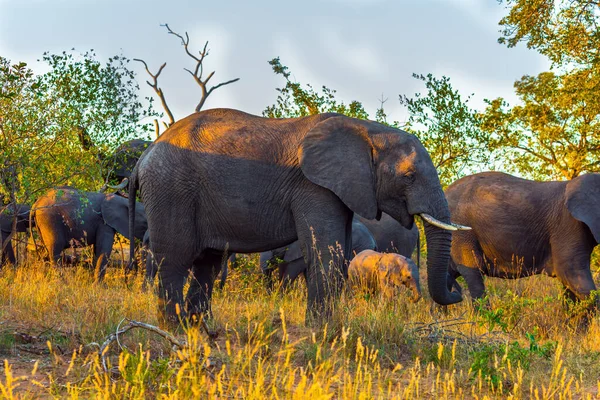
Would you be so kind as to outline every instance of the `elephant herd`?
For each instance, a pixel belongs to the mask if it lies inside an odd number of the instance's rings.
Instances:
[[[260,253],[261,269],[268,279],[275,270],[284,287],[300,275],[305,276],[308,291],[307,322],[326,320],[335,309],[336,300],[347,278],[373,280],[383,287],[408,286],[415,300],[420,296],[419,261],[416,265],[409,259],[420,238],[413,218],[422,217],[427,247],[427,285],[431,299],[441,305],[459,303],[463,296],[456,279],[462,275],[473,299],[485,296],[483,276],[517,278],[542,273],[557,277],[564,286],[566,295],[574,300],[587,300],[595,289],[590,267],[590,256],[600,237],[600,174],[587,174],[563,183],[530,181],[495,171],[471,175],[454,182],[444,192],[429,154],[414,135],[377,123],[330,113],[290,119],[267,119],[225,108],[197,112],[175,123],[142,153],[134,168],[122,174],[130,179],[128,199],[112,194],[82,192],[66,187],[54,188],[34,203],[29,216],[29,207],[14,207],[2,216],[2,239],[5,244],[13,230],[22,231],[34,223],[52,261],[59,260],[61,251],[71,245],[94,245],[94,264],[101,280],[117,232],[130,238],[132,261],[136,237],[150,250],[146,265],[150,278],[158,271],[160,310],[168,320],[176,320],[177,304],[185,317],[210,313],[211,292],[225,253]],[[11,245],[4,247],[4,260],[15,262]],[[191,272],[193,276],[185,297],[183,287]]]

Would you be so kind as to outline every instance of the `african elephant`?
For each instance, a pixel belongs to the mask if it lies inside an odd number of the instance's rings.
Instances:
[[[308,267],[305,261],[298,240],[288,246],[284,246],[270,251],[260,253],[260,264],[261,270],[265,277],[268,289],[271,290],[274,285],[272,277],[272,272],[276,269],[278,270],[279,280],[284,290],[302,273],[306,279],[306,274]],[[377,246],[371,232],[355,216],[352,222],[352,253],[358,253],[364,250],[377,250]]]
[[[352,216],[356,213],[367,219],[374,219],[386,212],[408,229],[412,229],[415,214],[424,218],[428,247],[428,286],[432,299],[441,304],[452,304],[462,300],[461,294],[448,292],[447,277],[451,240],[450,230],[455,230],[436,170],[427,151],[414,135],[380,124],[331,113],[288,119],[265,118],[230,109],[212,109],[195,113],[176,122],[147,149],[138,162],[131,176],[129,199],[133,210],[138,188],[146,208],[151,249],[163,266],[160,271],[161,307],[172,322],[176,320],[176,303],[190,314],[210,313],[210,302],[214,280],[221,265],[222,253],[226,250],[242,253],[260,252],[288,245],[298,239],[309,266],[307,277],[308,294],[307,322],[319,322],[330,317],[343,284],[343,263],[350,258]],[[191,268],[194,279],[184,300],[183,286]],[[344,254],[331,254],[328,247],[338,243]],[[135,224],[135,213],[130,213],[131,232]],[[313,238],[317,248],[313,252]]]
[[[120,182],[125,178],[129,178],[139,158],[152,142],[139,139],[134,139],[123,143],[114,151],[112,155],[106,157],[106,161],[110,170],[110,174],[109,177]]]
[[[101,281],[105,274],[106,265],[112,251],[114,236],[117,232],[129,238],[128,219],[128,199],[112,194],[105,194],[94,192],[85,192],[69,187],[58,187],[51,190],[37,200],[33,206],[33,216],[43,244],[47,250],[51,262],[57,263],[63,250],[71,246],[80,247],[87,245],[94,245],[94,265],[97,272],[97,280]],[[136,218],[140,223],[133,232],[135,238],[142,239],[147,228],[147,224],[143,206],[139,203],[136,208]]]
[[[590,270],[590,255],[600,239],[600,174],[586,174],[568,181],[555,181],[543,182],[526,180],[498,172],[486,172],[465,177],[455,182],[447,188],[446,193],[453,219],[473,227],[471,232],[454,232],[451,252],[453,264],[451,274],[464,276],[472,297],[476,299],[483,297],[485,289],[482,275],[512,279],[543,273],[558,278],[564,286],[567,298],[583,300],[596,288]]]
[[[15,220],[15,213],[16,215],[16,221],[15,232],[26,232],[29,227],[30,222],[29,219],[31,207],[25,204],[17,204],[16,207],[12,205],[7,206],[3,213],[0,214],[0,229],[2,237],[2,264],[7,263],[15,264],[16,262],[15,254],[11,243],[10,242],[13,230],[13,224]]]
[[[383,212],[380,220],[371,220],[358,216],[357,217],[360,222],[366,226],[373,236],[377,244],[379,251],[386,252],[393,252],[410,258],[418,243],[419,239],[419,232],[417,226],[413,225],[412,229],[407,229],[389,215]]]
[[[413,292],[412,301],[415,302],[419,300],[421,296],[420,282],[419,277],[419,270],[416,264],[409,258],[396,253],[383,253],[371,250],[364,250],[356,255],[349,265],[348,270],[349,280],[354,283],[361,284],[373,289],[381,291],[389,297],[393,295],[395,290],[402,286],[406,287]]]

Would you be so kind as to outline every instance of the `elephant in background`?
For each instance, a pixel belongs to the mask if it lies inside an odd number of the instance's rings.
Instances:
[[[288,246],[284,246],[270,251],[260,253],[260,267],[265,279],[268,289],[272,290],[274,286],[272,274],[276,268],[278,271],[278,276],[282,289],[286,290],[293,281],[301,274],[306,278],[308,267],[301,249],[299,241],[296,241]],[[352,254],[358,253],[364,250],[377,250],[377,246],[374,238],[364,224],[355,217],[352,222]]]
[[[38,199],[33,206],[33,216],[43,244],[47,250],[51,262],[58,263],[64,248],[93,245],[94,251],[94,259],[93,264],[96,270],[96,279],[102,282],[110,255],[112,251],[115,233],[119,233],[125,237],[129,237],[128,220],[129,204],[127,199],[113,194],[105,194],[94,192],[85,192],[69,187],[59,187],[50,190]],[[147,229],[147,224],[143,205],[138,204],[135,211],[139,224],[133,233],[134,237],[142,240]]]
[[[108,163],[108,168],[110,171],[109,179],[115,180],[119,182],[126,178],[129,178],[138,160],[142,154],[153,142],[149,141],[138,139],[133,139],[135,140],[126,141],[116,148],[112,155],[105,158]]]
[[[563,285],[566,297],[575,300],[585,300],[596,287],[590,270],[590,256],[600,237],[600,174],[586,174],[568,181],[555,181],[543,182],[526,180],[498,172],[487,172],[469,176],[456,181],[445,190],[452,216],[456,221],[472,226],[472,232],[453,232],[451,273],[455,276],[463,275],[473,299],[480,299],[485,293],[483,275],[511,279],[544,273],[559,279]]]
[[[330,317],[344,282],[345,260],[350,258],[353,212],[371,220],[385,212],[408,229],[412,229],[416,214],[424,218],[428,247],[428,288],[434,301],[447,305],[462,301],[461,294],[447,291],[447,278],[451,241],[450,231],[463,228],[451,224],[448,206],[435,168],[427,151],[414,135],[377,123],[331,113],[288,119],[265,118],[230,109],[212,109],[191,114],[172,125],[142,155],[131,176],[129,200],[133,212],[138,188],[146,208],[152,253],[162,264],[159,282],[160,308],[169,321],[177,321],[176,305],[180,306],[184,316],[210,313],[210,302],[215,277],[220,269],[224,251],[243,253],[261,252],[287,245],[298,240],[309,267],[307,274],[307,322],[322,322]],[[183,286],[191,269],[194,278],[184,298]],[[338,243],[344,254],[330,254],[328,247]],[[136,214],[130,211],[130,235],[134,231]]]
[[[350,263],[348,270],[349,280],[352,284],[356,284],[364,286],[373,290],[380,291],[388,297],[392,297],[402,285],[412,291],[412,301],[417,302],[421,297],[419,270],[416,264],[409,258],[396,253],[382,253],[371,250],[364,250],[356,255]]]
[[[383,212],[380,220],[370,220],[357,215],[357,219],[366,226],[373,236],[377,244],[378,251],[392,253],[396,253],[410,258],[419,242],[419,231],[416,225],[413,225],[411,229],[407,229],[389,215]]]
[[[30,225],[30,213],[31,207],[25,204],[11,204],[6,207],[4,211],[0,215],[0,229],[2,237],[2,264],[10,263],[14,265],[17,262],[11,241],[12,240],[13,224],[16,216],[16,221],[15,232],[26,232]]]
[[[139,158],[142,154],[152,143],[152,141],[137,139],[129,140],[122,143],[111,153],[107,154],[97,147],[89,134],[84,127],[78,127],[77,132],[78,138],[82,148],[87,151],[92,151],[103,166],[103,176],[106,181],[101,191],[111,188],[119,190],[125,189],[127,180],[123,184],[124,179],[129,178]]]

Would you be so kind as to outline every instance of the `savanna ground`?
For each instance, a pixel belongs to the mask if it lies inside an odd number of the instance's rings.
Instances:
[[[586,332],[578,332],[563,308],[560,286],[555,279],[541,276],[518,280],[487,279],[491,308],[476,314],[468,301],[450,307],[446,314],[435,308],[427,294],[425,268],[421,267],[425,298],[417,303],[410,303],[408,290],[389,300],[360,290],[344,296],[333,320],[324,328],[315,331],[304,326],[306,298],[303,281],[285,295],[266,293],[255,256],[245,256],[231,272],[224,291],[215,290],[213,307],[214,318],[209,327],[219,333],[213,341],[201,329],[193,328],[172,332],[184,346],[178,349],[159,335],[143,329],[133,329],[119,336],[105,352],[106,368],[97,352],[104,341],[129,319],[157,325],[156,294],[142,290],[142,275],[126,283],[121,268],[110,268],[104,285],[94,285],[90,271],[81,265],[60,273],[42,262],[34,260],[19,268],[7,267],[0,274],[0,398],[290,398],[297,399],[434,398],[598,398],[600,386],[600,321],[595,316]],[[596,283],[600,283],[594,262]]]

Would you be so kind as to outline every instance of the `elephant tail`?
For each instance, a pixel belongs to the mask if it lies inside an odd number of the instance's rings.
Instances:
[[[132,271],[136,270],[135,257],[135,216],[136,198],[138,186],[137,171],[137,165],[133,171],[130,178],[129,185],[129,195],[128,199],[129,203],[129,224],[130,256],[130,260],[127,269],[128,271]]]
[[[219,285],[219,287],[222,291],[224,287],[228,276],[228,265],[230,260],[232,260],[232,262],[235,262],[236,253],[232,253],[229,257],[224,259],[221,272],[221,277]]]

